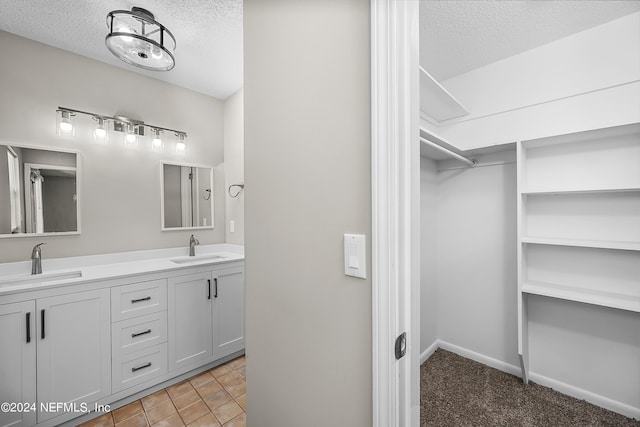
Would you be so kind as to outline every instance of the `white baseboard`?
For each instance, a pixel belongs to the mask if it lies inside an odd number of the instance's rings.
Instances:
[[[440,341],[436,340],[420,355],[420,365],[422,365],[435,352],[439,346],[439,342]]]
[[[450,343],[439,340],[439,347],[445,350],[450,351],[464,357],[486,365],[521,378],[521,370],[518,366],[509,364],[505,362],[484,355]]]
[[[529,376],[530,380],[540,385],[551,388],[563,394],[579,399],[584,400],[595,405],[640,421],[640,408],[629,405],[568,384],[530,371]]]
[[[629,405],[606,397],[533,372],[530,372],[529,377],[530,380],[540,385],[551,388],[563,394],[579,399],[584,400],[595,405],[640,421],[640,408]],[[439,348],[455,353],[461,356],[475,361],[521,378],[522,372],[520,367],[489,357],[465,348],[441,340],[437,340],[421,354],[420,361],[421,365]]]

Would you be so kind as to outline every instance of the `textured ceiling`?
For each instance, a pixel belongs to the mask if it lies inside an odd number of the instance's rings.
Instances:
[[[242,87],[243,78],[242,47],[242,0],[138,0],[134,2],[125,0],[0,0],[0,29],[31,39],[206,94],[223,100]],[[531,0],[527,1],[465,0],[422,0],[420,6],[421,65],[440,82],[479,67],[640,10],[640,0]],[[157,20],[171,30],[177,39],[176,67],[168,72],[155,72],[140,70],[117,59],[105,48],[104,41],[107,32],[106,16],[109,11],[121,9],[129,10],[134,6],[143,7],[155,14]]]
[[[436,80],[442,81],[485,65],[543,45],[640,10],[640,0],[531,0],[527,1],[465,0],[420,0],[420,63]]]
[[[138,0],[134,2],[119,0],[112,1],[96,0],[0,0],[0,29],[37,41],[187,88],[218,98],[223,100],[243,86],[242,38],[242,0]],[[145,71],[120,61],[107,50],[103,41],[107,33],[106,14],[113,10],[129,10],[134,6],[145,8],[155,15],[156,20],[168,28],[176,37],[177,45],[175,53],[176,65],[173,70],[166,72]]]

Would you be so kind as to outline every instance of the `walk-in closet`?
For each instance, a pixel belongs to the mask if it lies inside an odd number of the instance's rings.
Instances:
[[[640,2],[474,2],[420,2],[421,103],[420,157],[421,217],[421,364],[441,348],[553,390],[640,421]],[[448,69],[437,65],[443,54],[433,41],[436,36],[442,44],[472,40],[479,45],[447,50],[454,64]],[[474,63],[496,36],[501,38],[494,59]],[[550,38],[534,34],[532,26],[544,22]],[[508,48],[537,39],[540,43],[507,53]],[[500,20],[510,20],[509,30],[494,31]],[[465,70],[457,55],[472,55]],[[557,25],[565,25],[566,34],[554,33]],[[455,31],[442,23],[461,22]]]

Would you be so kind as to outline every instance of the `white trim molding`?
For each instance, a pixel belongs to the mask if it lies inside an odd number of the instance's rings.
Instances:
[[[418,1],[371,0],[372,194],[372,368],[373,427],[418,427],[419,421],[419,278],[420,273],[419,252],[420,197],[419,190],[419,81]],[[407,332],[406,355],[397,362],[394,355],[394,341],[401,332]]]

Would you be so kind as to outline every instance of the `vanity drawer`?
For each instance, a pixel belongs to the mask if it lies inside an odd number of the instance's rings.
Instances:
[[[167,279],[157,280],[137,283],[115,287],[111,289],[112,307],[112,321],[117,321],[127,319],[160,311],[167,309]]]
[[[129,388],[161,376],[167,373],[167,368],[168,364],[167,357],[167,344],[163,343],[158,345],[132,353],[125,355],[121,358],[114,358],[113,363],[112,388],[113,393]]]
[[[117,353],[126,354],[156,345],[167,341],[167,311],[160,312],[112,323],[112,347],[113,355]]]

